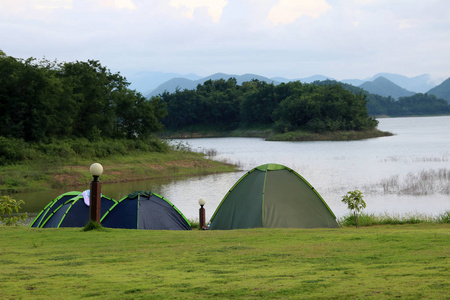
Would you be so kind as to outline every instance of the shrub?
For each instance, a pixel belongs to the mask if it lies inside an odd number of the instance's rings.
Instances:
[[[198,219],[198,218],[194,219],[190,219],[189,222],[191,224],[191,228],[194,229],[200,230],[200,223]]]
[[[0,136],[0,165],[5,165],[13,163],[19,161],[23,160],[25,157],[25,151],[26,145],[23,140],[3,137]]]
[[[364,197],[361,191],[357,190],[353,191],[349,191],[345,196],[343,196],[341,201],[346,204],[347,204],[349,210],[353,211],[355,222],[355,226],[358,227],[358,215],[360,211],[366,207],[366,204],[362,197]]]
[[[0,201],[0,221],[8,226],[17,226],[18,221],[27,219],[27,213],[22,214],[18,214],[20,208],[24,201],[20,200],[16,200],[9,196],[1,196]]]

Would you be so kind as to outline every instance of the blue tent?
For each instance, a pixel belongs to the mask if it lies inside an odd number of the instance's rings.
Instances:
[[[154,193],[150,192],[137,191],[119,200],[118,203],[110,208],[101,219],[102,226],[112,228],[138,229],[157,230],[191,230],[190,223],[178,209],[169,201],[163,197]]]
[[[89,207],[85,202],[82,193],[77,191],[73,191],[71,192],[65,193],[57,197],[46,206],[35,219],[30,226],[38,228],[48,228],[71,227],[83,227],[89,222]],[[105,214],[109,209],[118,202],[102,195],[101,200],[101,216]]]

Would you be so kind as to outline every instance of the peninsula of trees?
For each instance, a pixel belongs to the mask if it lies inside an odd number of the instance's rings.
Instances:
[[[259,126],[269,126],[280,132],[286,132],[301,129],[313,132],[342,131],[358,131],[375,129],[378,123],[374,118],[368,115],[366,105],[366,96],[362,94],[356,94],[344,89],[340,84],[327,85],[305,84],[298,82],[283,83],[278,85],[270,84],[262,81],[254,80],[238,85],[233,77],[229,79],[209,80],[202,85],[198,85],[196,90],[178,90],[174,93],[165,92],[160,96],[162,103],[166,104],[168,114],[161,120],[168,130],[177,130],[194,126],[199,126],[207,128],[221,128],[228,131],[243,128]]]

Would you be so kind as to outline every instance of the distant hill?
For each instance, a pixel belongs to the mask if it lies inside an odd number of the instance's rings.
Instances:
[[[227,80],[234,77],[240,86],[243,82],[247,82],[256,79],[260,81],[264,81],[268,83],[280,84],[280,82],[270,79],[266,77],[254,74],[233,75],[221,73],[217,73],[197,80],[192,80],[184,78],[174,78],[167,81],[157,87],[152,91],[145,96],[148,98],[161,94],[167,91],[171,93],[175,92],[177,88],[181,90],[188,89],[195,89],[198,85],[203,83],[208,80],[216,80],[223,79]]]
[[[333,80],[335,80],[332,78],[327,76],[321,75],[315,75],[313,76],[308,77],[304,78],[302,78],[299,80],[303,83],[311,83],[316,81]]]
[[[195,74],[182,75],[174,73],[148,72],[143,72],[126,77],[131,83],[130,88],[138,90],[147,97],[155,96],[162,93],[166,90],[173,93],[177,87],[181,90],[188,89],[195,89],[198,84],[202,84],[207,80],[227,79],[231,77],[236,78],[238,84],[255,79],[276,84],[294,81],[299,81],[303,83],[310,83],[318,81],[336,80],[330,77],[322,75],[315,75],[310,77],[290,79],[283,77],[275,77],[269,78],[255,74],[234,75],[234,74],[217,73],[206,77],[201,77]],[[410,96],[412,92],[421,93],[425,93],[434,87],[435,85],[428,74],[424,74],[410,78],[402,75],[389,73],[379,73],[367,79],[345,79],[340,82],[358,87],[364,84],[370,93],[378,93],[382,95],[391,95],[395,98],[406,96]],[[396,85],[388,88],[382,84],[382,80],[375,81],[381,77]],[[374,82],[365,84],[366,82]]]
[[[309,83],[317,81],[331,80],[335,80],[332,78],[327,76],[321,75],[316,75],[312,76],[303,78],[290,79],[282,77],[273,77],[269,79],[280,82],[285,83],[293,81],[299,81],[303,83]]]
[[[437,96],[435,97],[441,98],[447,100],[450,104],[450,78],[449,78],[443,82],[439,85],[431,89],[427,92],[427,94],[431,94]]]
[[[367,81],[373,81],[379,77],[383,77],[389,80],[399,86],[409,91],[412,91],[418,93],[424,93],[435,86],[431,79],[431,76],[428,74],[423,74],[418,76],[412,77],[407,77],[402,75],[389,73],[378,73]]]
[[[341,82],[349,84],[356,86],[359,86],[368,81],[373,81],[379,77],[383,77],[394,83],[399,86],[409,91],[420,93],[424,93],[436,85],[432,80],[430,74],[424,74],[410,78],[402,75],[389,73],[379,73],[369,78],[363,79],[347,79],[341,80]]]
[[[165,82],[174,78],[184,78],[192,80],[197,80],[202,77],[195,74],[181,74],[175,73],[153,72],[147,72],[129,73],[129,74],[125,71],[123,75],[125,76],[127,80],[130,84],[129,88],[137,91],[145,95],[146,95]]]
[[[346,84],[349,84],[355,86],[359,86],[366,82],[367,81],[371,81],[368,79],[363,80],[359,79],[346,79],[339,81]]]
[[[173,78],[156,87],[153,91],[152,90],[149,94],[145,95],[147,98],[151,98],[152,96],[156,96],[163,93],[167,90],[170,94],[174,92],[178,89],[182,90],[187,89],[195,89],[197,86],[196,81],[184,78]]]
[[[406,97],[414,95],[415,93],[407,90],[397,85],[384,77],[378,77],[372,81],[368,81],[360,85],[359,87],[373,94],[377,94],[382,96],[387,97],[391,96],[392,98],[397,99],[400,97]]]

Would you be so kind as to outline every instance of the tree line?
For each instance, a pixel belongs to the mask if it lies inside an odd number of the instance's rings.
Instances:
[[[383,115],[396,117],[405,116],[412,116],[450,114],[450,104],[445,99],[437,98],[435,95],[419,93],[408,97],[401,97],[397,100],[391,97],[385,97],[378,95],[369,93],[361,88],[331,80],[325,80],[327,81],[316,82],[313,84],[324,85],[332,85],[339,84],[345,89],[350,91],[356,94],[360,93],[366,95],[367,101],[367,109],[370,116],[381,116]]]
[[[208,80],[194,90],[177,90],[173,93],[166,92],[160,95],[162,102],[166,105],[168,114],[161,120],[167,129],[179,129],[198,125],[207,127],[214,126],[229,130],[251,126],[266,125],[272,126],[281,132],[303,129],[318,132],[344,130],[363,130],[376,128],[378,122],[368,115],[366,105],[366,96],[361,93],[355,94],[345,89],[339,84],[328,85],[304,84],[298,81],[276,85],[257,80],[253,80],[238,86],[235,77],[230,79]]]
[[[58,63],[46,60],[26,59],[19,59],[11,57],[0,51],[0,137],[19,139],[28,142],[40,142],[55,139],[84,137],[94,140],[99,138],[130,139],[147,137],[163,128],[159,120],[164,117],[167,112],[164,106],[157,97],[148,100],[139,93],[128,88],[129,83],[118,73],[113,73],[95,60]]]
[[[400,97],[397,101],[391,97],[382,97],[377,95],[373,95],[367,104],[369,113],[376,115],[401,116],[409,116],[413,115],[417,116],[424,115],[429,115],[450,114],[450,105],[446,100],[438,98],[434,95],[428,94],[418,93],[408,97]]]

